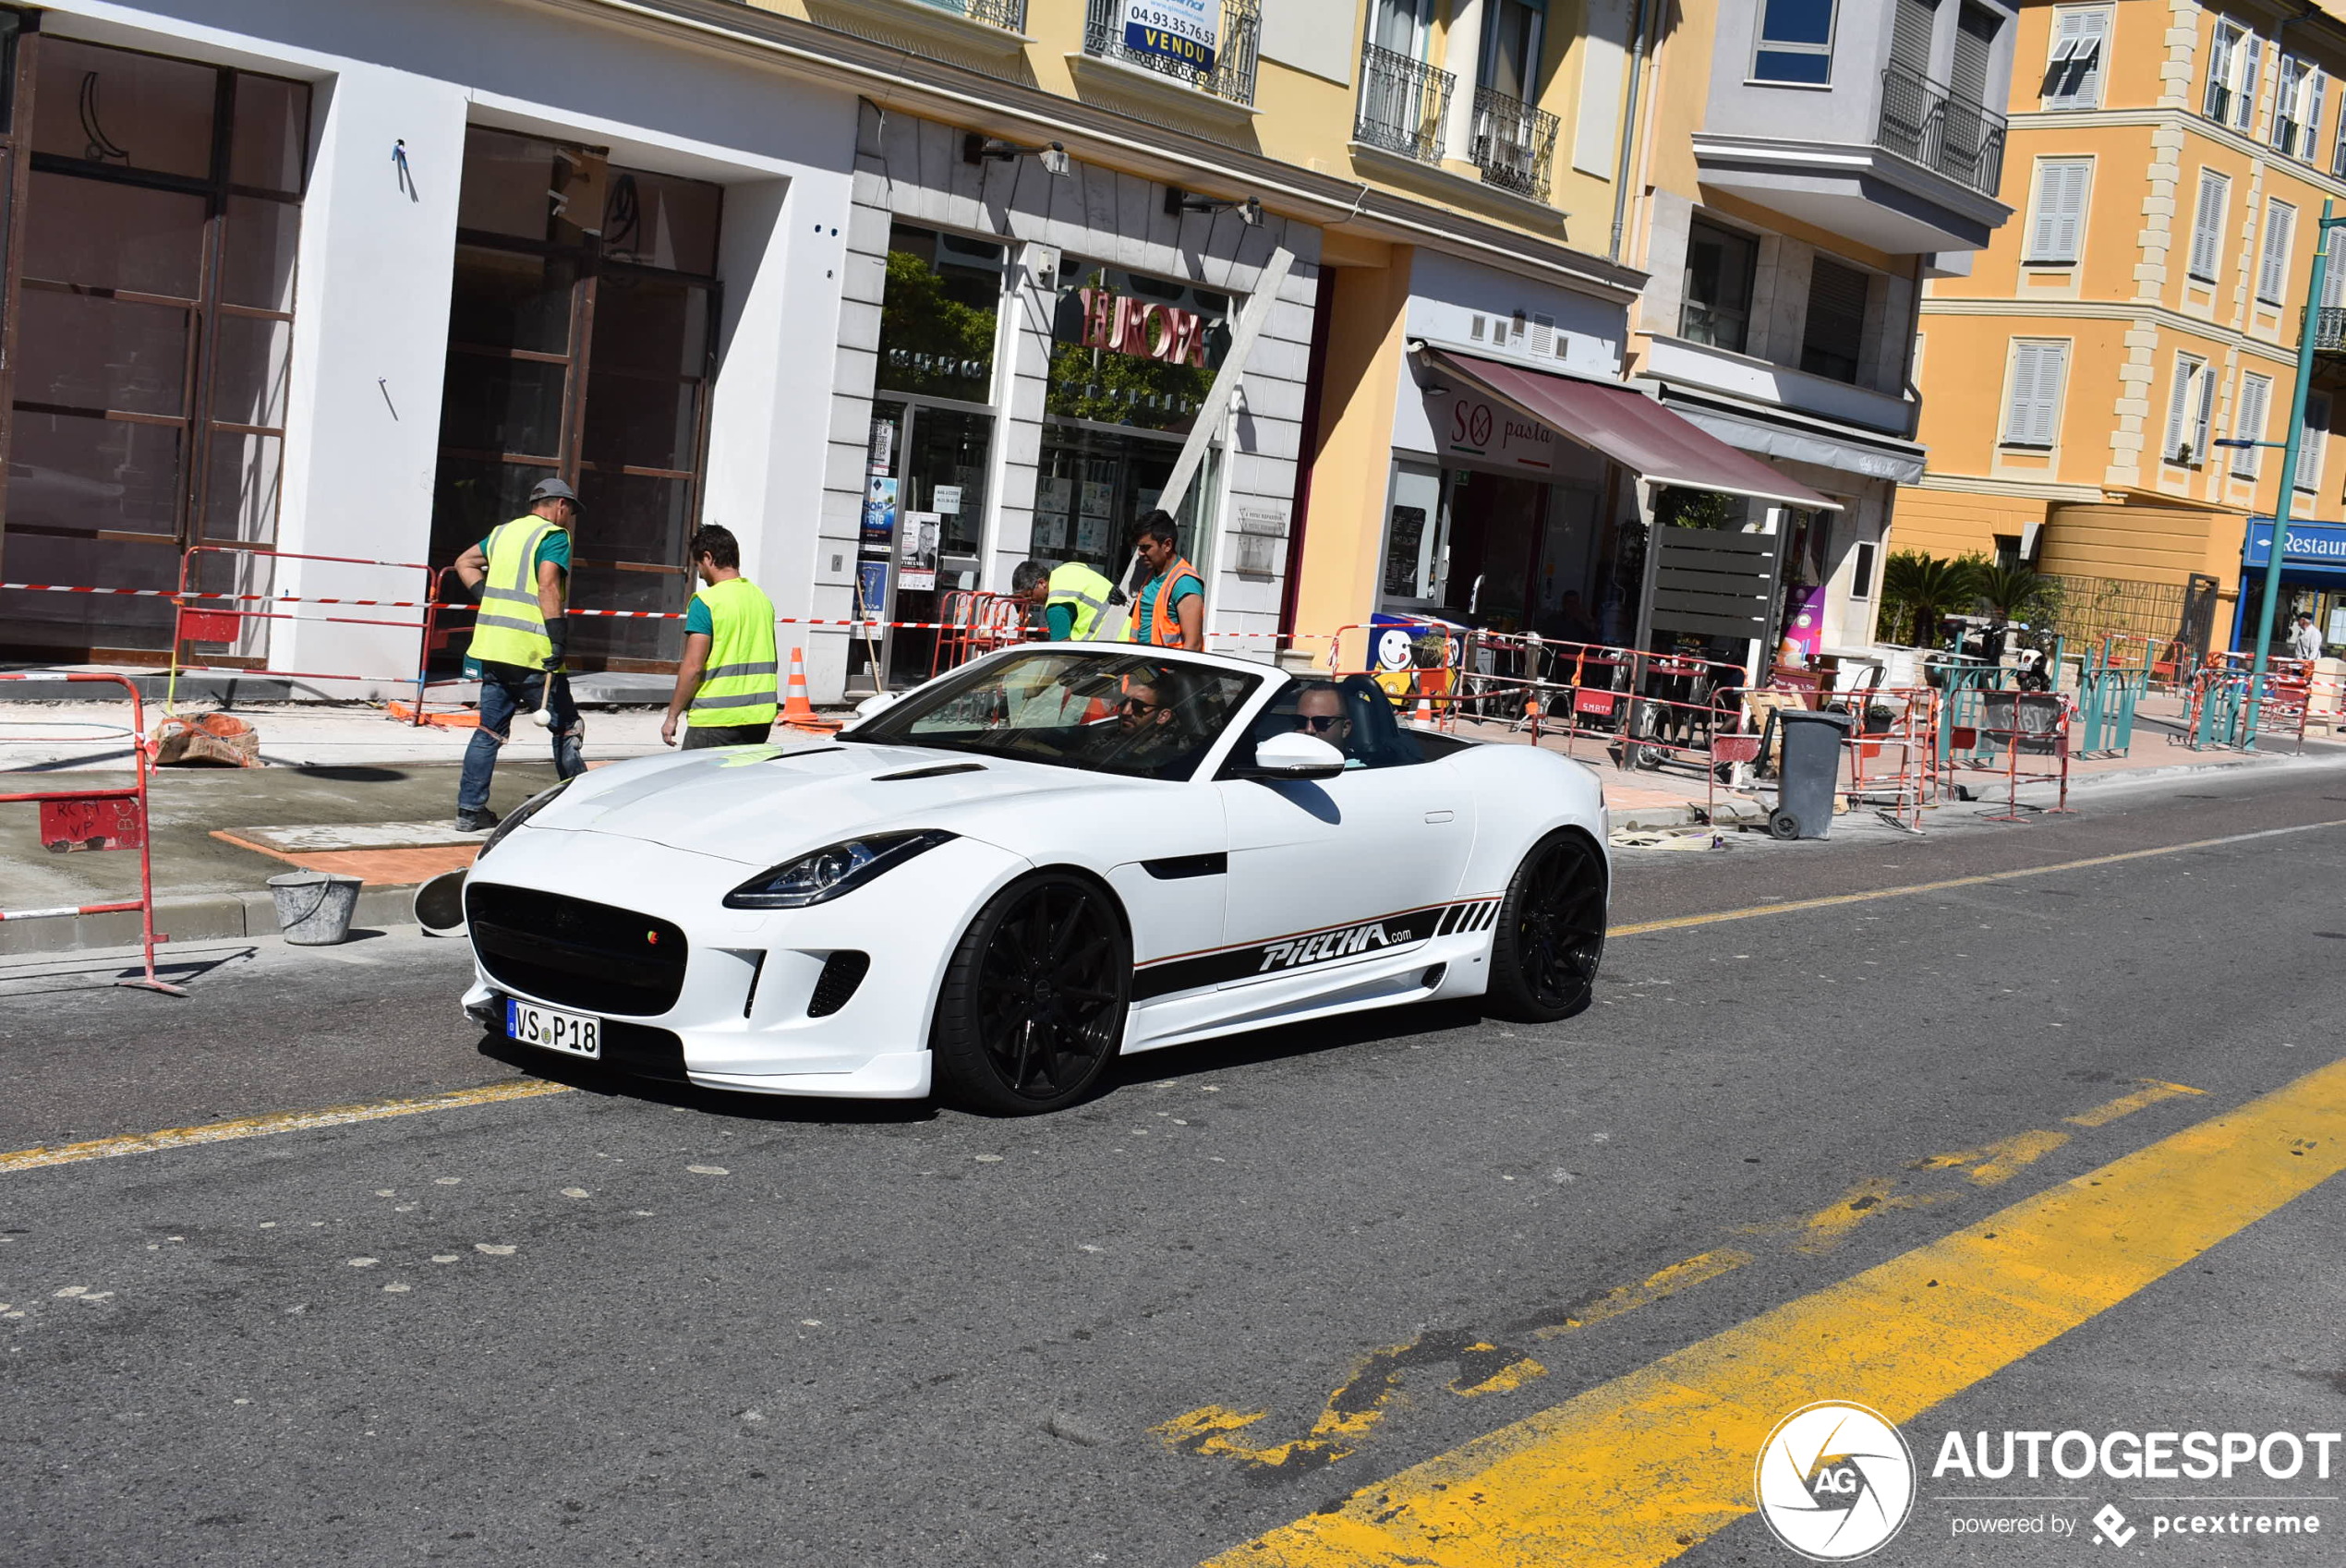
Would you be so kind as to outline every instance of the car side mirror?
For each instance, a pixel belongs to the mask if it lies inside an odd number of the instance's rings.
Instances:
[[[1307,780],[1335,777],[1346,771],[1346,760],[1341,751],[1325,741],[1300,730],[1274,735],[1256,743],[1253,765],[1237,769],[1237,777],[1264,780]]]
[[[902,694],[896,692],[881,692],[863,700],[853,710],[854,718],[851,725],[870,718],[901,700]]]

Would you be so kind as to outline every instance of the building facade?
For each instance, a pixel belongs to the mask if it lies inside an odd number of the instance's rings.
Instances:
[[[1204,0],[1177,25],[1136,0],[1029,7],[1025,0],[485,0],[256,10],[220,0],[0,9],[8,57],[0,581],[239,594],[272,613],[192,627],[187,659],[286,673],[321,695],[367,695],[462,656],[462,617],[421,655],[413,619],[302,609],[319,597],[407,599],[551,476],[580,491],[572,594],[574,661],[617,692],[673,669],[695,525],[727,525],[805,652],[818,699],[925,677],[956,590],[1000,591],[1026,558],[1124,567],[1138,516],[1166,505],[1206,580],[1209,642],[1264,656],[1391,614],[1628,641],[1649,608],[1648,527],[1712,512],[1765,533],[1814,516],[1790,558],[1846,577],[1913,453],[1903,344],[1917,256],[1979,244],[2002,211],[1981,190],[1991,116],[1970,84],[1997,78],[2012,30],[1983,0],[1900,1],[1926,28],[1855,0],[1666,8],[1635,0]],[[161,663],[175,626],[159,598],[0,592],[0,658]],[[1808,153],[1778,136],[1788,104],[1834,129]]]
[[[1635,375],[1670,408],[1830,498],[1835,510],[1782,508],[1767,525],[1784,536],[1775,633],[1808,657],[1867,652],[1897,486],[1920,478],[1926,467],[1912,363],[1916,306],[1931,269],[1959,267],[1994,237],[2011,211],[1998,194],[2004,160],[2004,104],[2016,30],[2013,11],[1998,0],[1893,0],[1878,5],[1767,2],[1693,13],[1665,45],[1641,259],[1653,280],[1638,307]]]
[[[1929,473],[1900,497],[1898,544],[1946,556],[1972,552],[2034,563],[2061,579],[2076,625],[2228,645],[2260,591],[2261,561],[2243,590],[2249,518],[2271,513],[2279,487],[2279,452],[2216,442],[2280,440],[2289,414],[2302,320],[2324,204],[2346,198],[2345,28],[2335,6],[2204,6],[2192,0],[2110,0],[2100,4],[2026,5],[2021,14],[2005,190],[2024,216],[1980,254],[1968,275],[1934,278],[1922,302],[1920,358]],[[2336,519],[2346,472],[2325,450],[2341,390],[2328,356],[2317,362],[2292,510],[2300,519]],[[2313,559],[2287,566],[2292,604],[2318,610],[2325,629],[2346,603],[2333,568]],[[2319,306],[2338,307],[2346,274],[2332,273]]]

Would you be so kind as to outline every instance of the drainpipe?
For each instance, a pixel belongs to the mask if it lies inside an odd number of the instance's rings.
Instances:
[[[1632,30],[1628,95],[1624,114],[1620,152],[1615,182],[1616,189],[1607,255],[1608,260],[1618,263],[1621,257],[1633,163],[1648,25],[1647,0],[1638,0]]]

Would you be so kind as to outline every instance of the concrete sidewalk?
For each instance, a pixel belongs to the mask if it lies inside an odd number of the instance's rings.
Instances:
[[[365,927],[408,923],[414,885],[470,862],[479,840],[450,832],[461,759],[471,731],[401,724],[365,706],[252,705],[234,710],[259,730],[264,767],[159,769],[151,796],[151,838],[160,928],[178,941],[241,938],[277,931],[266,879],[296,867],[357,874],[366,882],[356,923]],[[0,791],[73,792],[129,783],[130,743],[121,703],[0,702]],[[32,807],[0,807],[0,909],[52,908],[136,897],[137,862],[129,852],[53,854],[41,848]],[[1680,830],[1705,823],[1705,774],[1689,762],[1650,770],[1614,766],[1602,738],[1544,737],[1541,744],[1590,765],[1602,780],[1616,832]],[[2152,709],[2138,725],[2130,756],[2073,762],[2072,790],[2087,795],[2095,783],[2181,771],[2257,769],[2284,765],[2287,755],[2190,751],[2180,745],[2180,715]],[[136,941],[137,915],[115,914],[0,923],[0,954],[79,950]],[[614,707],[586,716],[589,765],[659,753],[658,709]],[[554,781],[548,742],[527,730],[498,768],[492,805],[502,814]],[[1718,790],[1720,825],[1762,823],[1773,790],[1739,794]],[[1530,743],[1505,726],[1464,722],[1459,733],[1501,743]],[[1975,791],[2001,798],[2001,773],[1965,774]],[[2307,755],[2346,760],[2346,746],[2309,742]],[[2023,801],[2050,799],[2048,786],[2029,785]]]

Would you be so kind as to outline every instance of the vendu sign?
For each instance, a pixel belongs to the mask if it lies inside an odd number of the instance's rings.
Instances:
[[[1123,42],[1128,51],[1168,59],[1203,72],[1213,72],[1216,64],[1220,0],[1125,0]]]
[[[2284,564],[2293,562],[2346,569],[2346,525],[2292,523],[2288,527],[2288,538],[2283,556]],[[2263,567],[2269,561],[2273,530],[2271,518],[2251,519],[2243,546],[2243,566]]]

